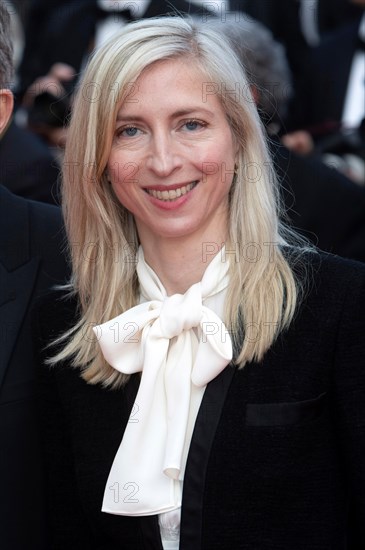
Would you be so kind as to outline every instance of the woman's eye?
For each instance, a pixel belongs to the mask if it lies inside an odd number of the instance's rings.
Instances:
[[[193,131],[201,128],[206,125],[201,121],[197,120],[189,120],[191,121],[187,121],[184,125],[188,131]]]
[[[129,126],[131,127],[120,128],[117,132],[118,137],[134,137],[138,135],[139,129],[133,126]]]

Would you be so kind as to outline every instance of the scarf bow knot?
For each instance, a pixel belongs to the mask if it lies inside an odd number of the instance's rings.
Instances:
[[[139,516],[159,514],[175,509],[181,505],[182,484],[188,449],[199,405],[206,385],[222,371],[232,358],[232,344],[224,324],[218,315],[202,302],[217,299],[217,295],[226,289],[228,282],[227,272],[228,266],[215,257],[208,267],[201,282],[191,286],[184,295],[178,294],[169,297],[157,276],[145,261],[140,247],[137,269],[142,296],[150,300],[134,307],[115,318],[95,328],[104,357],[111,366],[123,373],[130,374],[142,371],[141,381],[133,409],[111,469],[105,489],[102,511],[114,514]],[[135,330],[131,336],[131,325]],[[118,338],[114,327],[118,327]]]
[[[202,318],[202,303],[200,283],[194,285],[187,291],[185,295],[177,294],[165,298],[162,304],[161,311],[159,317],[160,326],[163,337],[170,339],[178,336],[183,332],[199,326]]]

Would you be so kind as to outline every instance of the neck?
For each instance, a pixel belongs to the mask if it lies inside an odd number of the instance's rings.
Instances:
[[[207,240],[200,243],[190,242],[184,237],[183,242],[176,242],[176,239],[167,240],[145,247],[142,243],[145,259],[148,264],[155,271],[165,288],[168,295],[178,294],[183,294],[194,284],[201,281],[203,275],[209,264],[220,250],[225,243],[225,239],[217,240],[214,242]]]

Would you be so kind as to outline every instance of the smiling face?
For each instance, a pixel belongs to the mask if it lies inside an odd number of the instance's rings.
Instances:
[[[181,60],[167,60],[155,63],[146,69],[137,80],[134,94],[123,103],[118,111],[114,137],[107,167],[108,174],[115,193],[122,205],[133,214],[141,242],[144,247],[161,239],[195,238],[199,241],[222,242],[227,234],[229,192],[233,178],[235,159],[235,147],[232,132],[218,96],[213,94],[204,94],[204,87],[208,80],[192,62]]]

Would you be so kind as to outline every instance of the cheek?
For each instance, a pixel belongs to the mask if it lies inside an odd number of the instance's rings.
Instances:
[[[138,169],[131,163],[125,162],[119,159],[117,160],[110,158],[107,166],[108,178],[111,186],[118,200],[126,209],[131,210],[133,206],[131,199],[133,195],[133,186],[136,186],[137,176]]]
[[[138,163],[125,159],[118,159],[118,160],[111,158],[108,163],[107,168],[109,176],[110,181],[115,185],[121,185],[127,187],[138,184],[140,172]]]
[[[213,178],[219,183],[225,185],[230,185],[233,179],[235,163],[235,150],[234,152],[231,136],[228,136],[226,142],[221,142],[211,147],[205,151],[205,155],[201,155],[201,165],[204,178]]]
[[[138,207],[139,203],[137,194],[133,192],[133,187],[125,182],[117,181],[112,181],[111,186],[118,201],[123,207],[134,215],[138,212]]]

